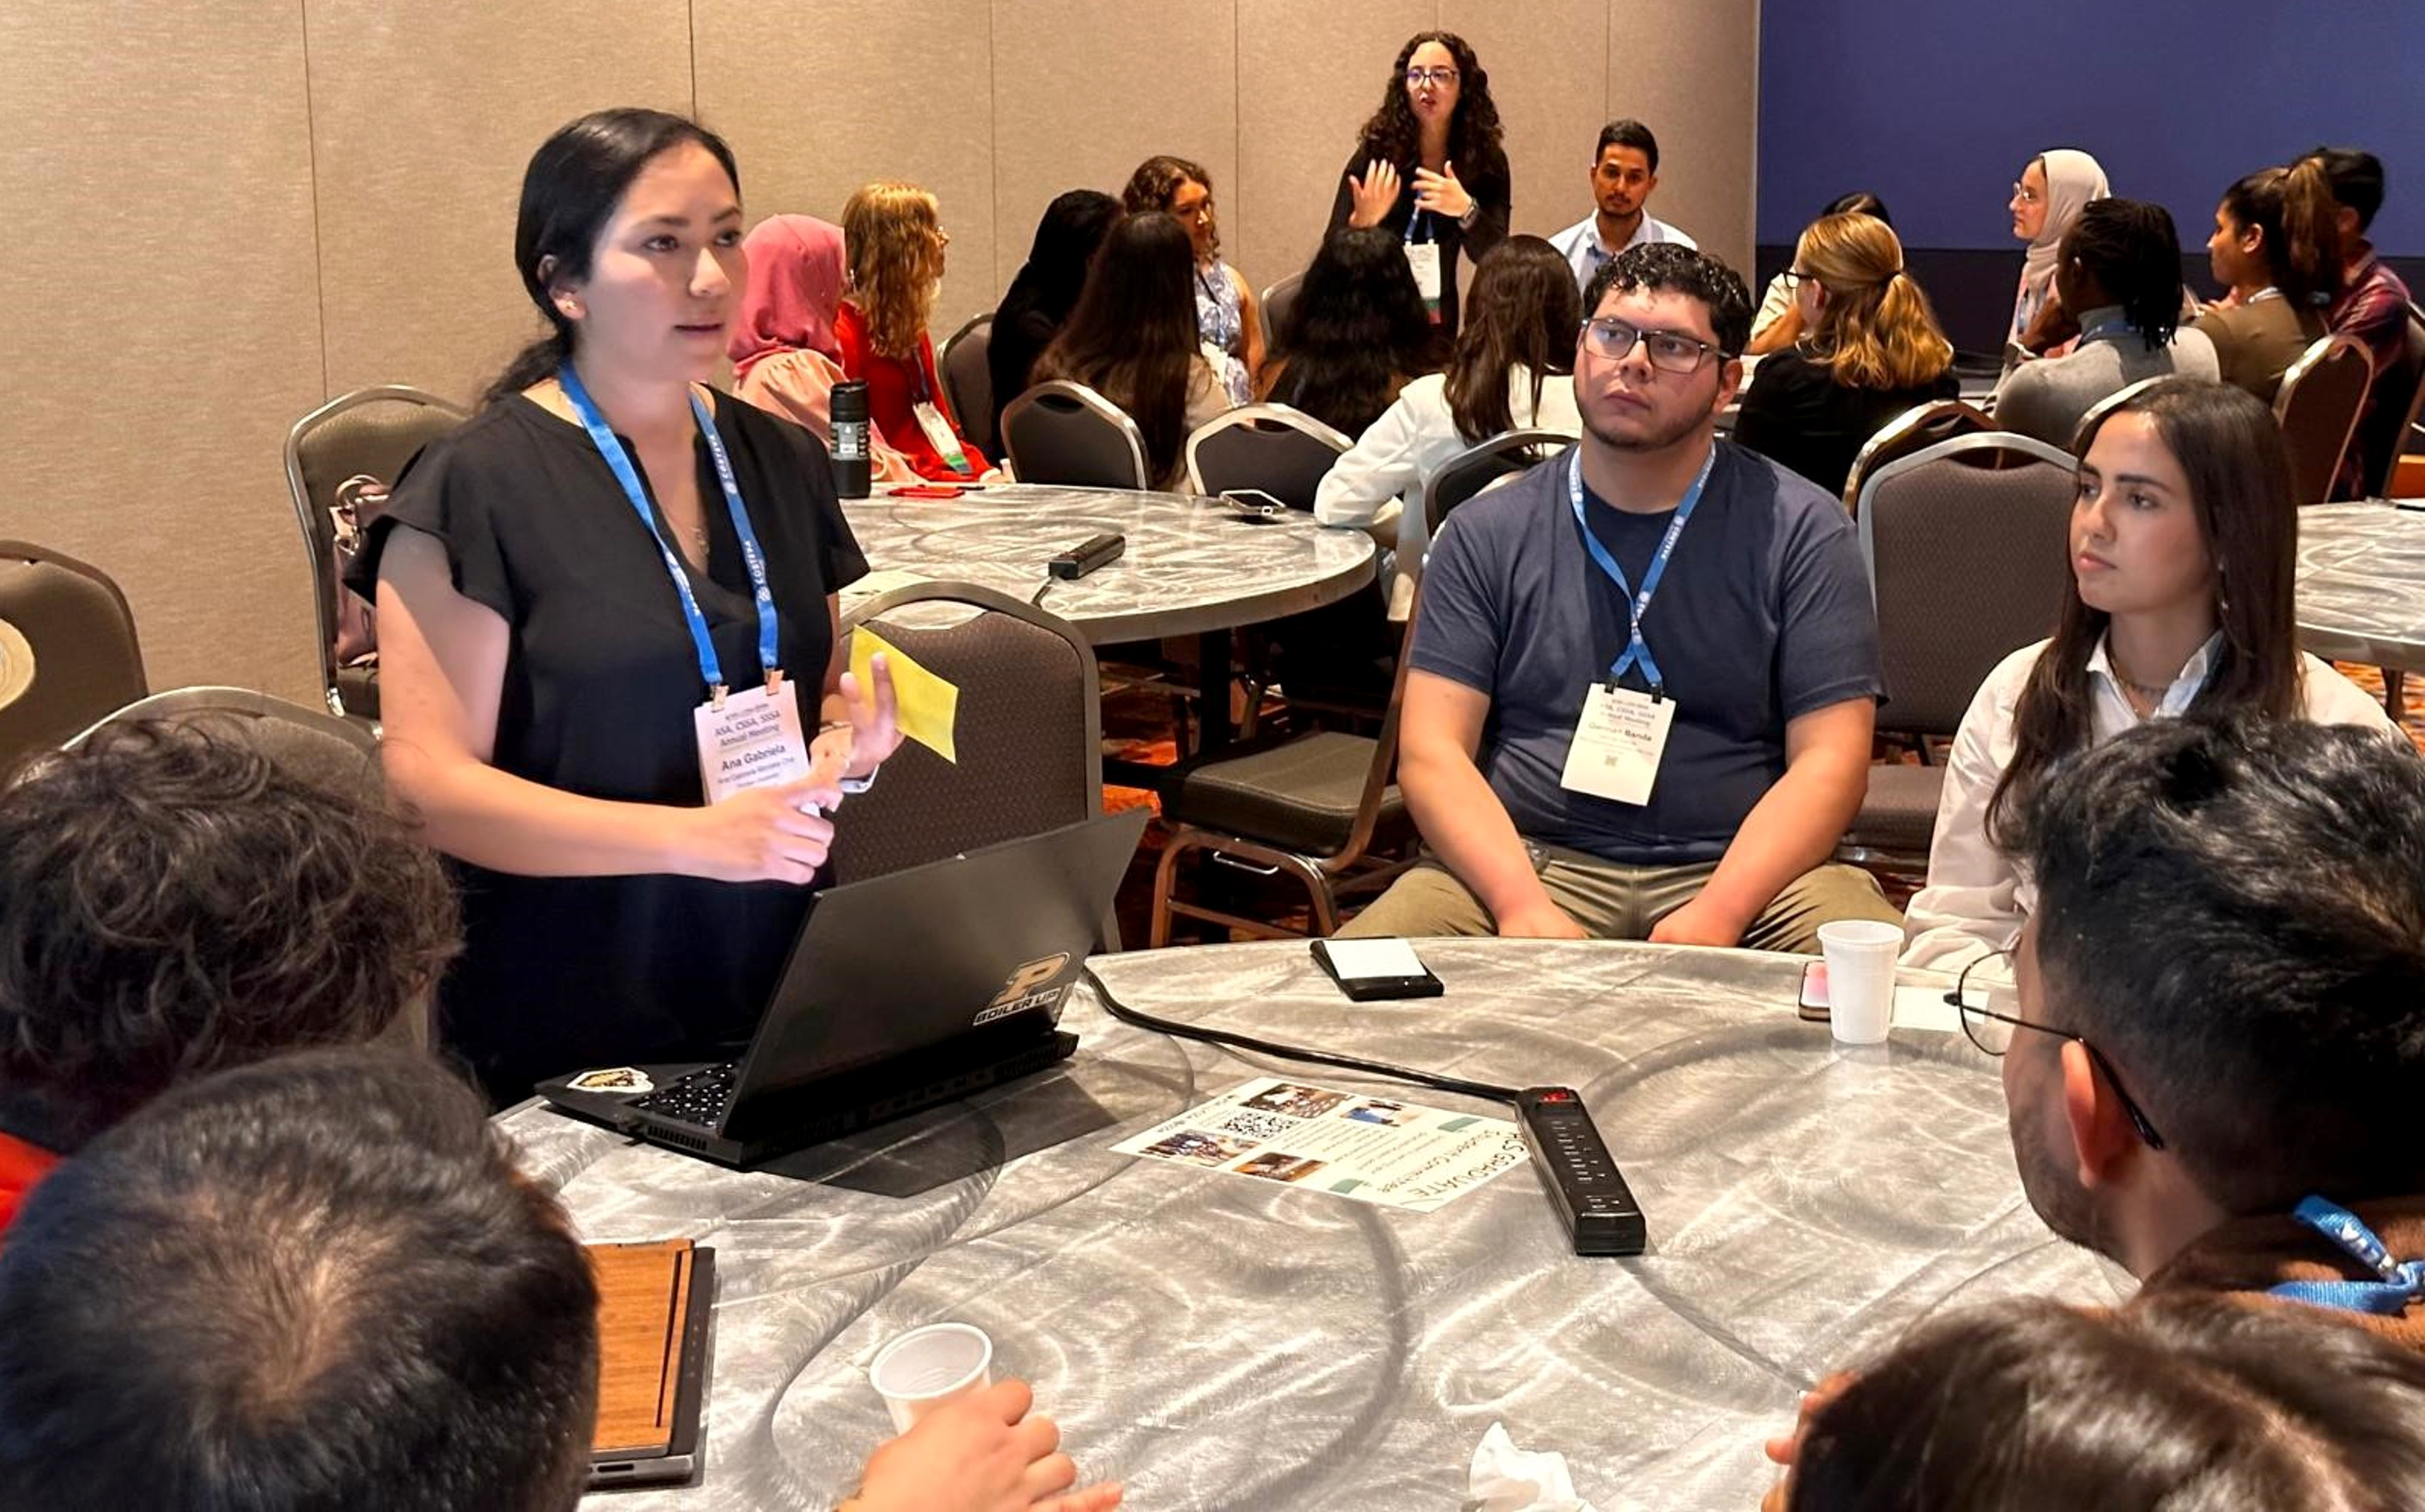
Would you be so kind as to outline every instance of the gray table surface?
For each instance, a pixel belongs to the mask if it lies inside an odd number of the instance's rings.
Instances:
[[[1272,1063],[1129,1029],[1077,1000],[1064,1021],[1084,1041],[1065,1070],[793,1157],[804,1176],[736,1173],[641,1146],[534,1106],[506,1117],[531,1175],[560,1193],[587,1240],[691,1237],[718,1247],[720,1269],[705,1468],[691,1488],[592,1498],[616,1509],[823,1507],[845,1491],[889,1425],[863,1372],[883,1341],[932,1320],[972,1321],[995,1339],[997,1372],[1029,1378],[1088,1476],[1123,1478],[1132,1508],[1457,1507],[1474,1446],[1496,1420],[1525,1448],[1560,1450],[1598,1509],[1749,1509],[1773,1478],[1759,1443],[1790,1421],[1797,1391],[1942,1308],[2022,1293],[2110,1303],[2128,1286],[2119,1272],[2051,1237],[2018,1190],[1995,1065],[1958,1035],[1897,1030],[1889,1046],[1844,1052],[1791,1008],[1802,963],[1793,957],[1643,945],[1476,941],[1420,945],[1449,990],[1442,999],[1357,1006],[1338,996],[1294,941],[1124,954],[1098,963],[1109,987],[1139,1009],[1503,1082],[1579,1085],[1647,1214],[1653,1248],[1638,1260],[1573,1257],[1528,1166],[1427,1215],[1111,1153],[1110,1146],[1221,1088],[1263,1073],[1488,1112],[1489,1105],[1339,1072]]]
[[[1177,494],[1040,485],[988,485],[951,500],[898,499],[884,492],[844,505],[845,515],[872,568],[972,581],[1029,600],[1047,580],[1046,561],[1100,533],[1126,536],[1123,557],[1078,581],[1053,582],[1042,603],[1099,645],[1229,629],[1303,612],[1345,598],[1373,580],[1376,548],[1364,531],[1325,529],[1294,510],[1267,523],[1248,523],[1217,501]],[[844,590],[845,611],[865,595]]]
[[[2296,614],[2302,645],[2321,656],[2405,671],[2425,671],[2425,510],[2395,507],[2382,500],[2315,506],[2300,509]]]

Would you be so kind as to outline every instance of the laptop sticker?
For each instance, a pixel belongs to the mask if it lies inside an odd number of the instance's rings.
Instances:
[[[614,1068],[589,1070],[572,1078],[568,1085],[572,1090],[625,1095],[644,1094],[654,1090],[654,1084],[646,1073],[634,1068]]]

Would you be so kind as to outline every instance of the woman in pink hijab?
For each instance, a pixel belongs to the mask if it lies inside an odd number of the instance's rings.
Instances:
[[[743,241],[748,259],[748,285],[727,345],[735,371],[735,394],[742,399],[796,422],[830,445],[829,393],[844,377],[833,327],[844,280],[844,238],[841,227],[803,215],[776,215],[760,223]],[[875,481],[916,482],[919,476],[900,453],[885,444],[870,426],[872,475]]]

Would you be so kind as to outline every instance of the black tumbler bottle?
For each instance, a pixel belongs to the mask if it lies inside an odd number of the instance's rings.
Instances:
[[[835,383],[830,394],[831,457],[836,493],[843,499],[865,499],[871,492],[871,476],[867,385],[863,379],[853,379]]]

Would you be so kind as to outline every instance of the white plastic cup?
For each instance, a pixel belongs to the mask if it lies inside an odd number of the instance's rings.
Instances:
[[[965,1323],[947,1322],[919,1327],[898,1337],[880,1348],[869,1370],[870,1382],[886,1403],[896,1433],[905,1433],[923,1416],[944,1403],[989,1387],[992,1343],[985,1331]]]
[[[1831,1030],[1837,1042],[1862,1045],[1882,1043],[1887,1037],[1891,1015],[1895,972],[1904,935],[1898,925],[1872,920],[1848,920],[1823,924],[1818,933],[1827,971]]]

